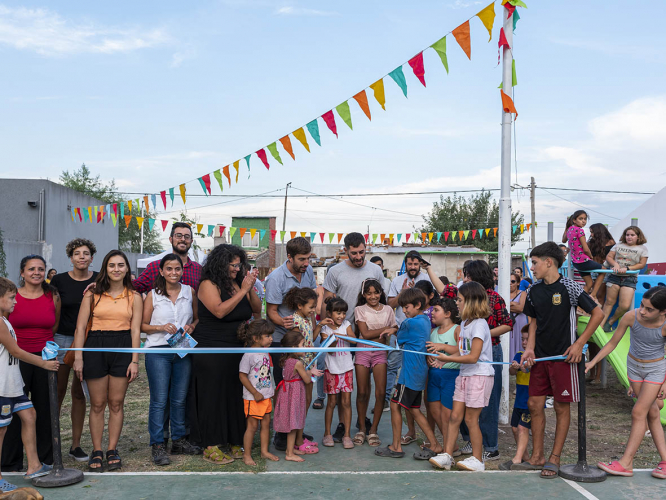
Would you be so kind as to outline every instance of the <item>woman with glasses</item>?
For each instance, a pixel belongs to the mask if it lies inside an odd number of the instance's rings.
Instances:
[[[238,375],[238,368],[243,354],[222,353],[218,354],[193,354],[192,359],[191,384],[190,389],[192,396],[191,419],[191,440],[204,448],[204,460],[221,466],[243,457],[242,447],[246,424],[243,402],[243,387]],[[256,274],[248,272],[246,253],[241,248],[233,245],[222,244],[214,248],[208,256],[202,270],[202,279],[198,292],[198,323],[192,336],[198,343],[197,348],[241,348],[244,344],[238,337],[239,326],[250,320],[253,314],[261,311],[261,303],[254,289]]]
[[[517,274],[512,274],[510,284],[510,295],[511,299],[510,306],[510,312],[513,323],[510,345],[510,359],[514,358],[516,353],[522,351],[522,336],[521,331],[523,326],[527,324],[527,317],[522,313],[528,291],[520,291],[521,276]]]
[[[16,305],[8,318],[14,329],[19,347],[25,351],[41,357],[41,352],[47,341],[53,341],[53,336],[59,321],[61,303],[58,292],[46,282],[46,261],[41,255],[28,255],[21,260],[19,287],[16,296]],[[24,384],[24,392],[30,397],[37,415],[36,426],[37,450],[40,462],[52,465],[52,442],[50,418],[50,402],[48,384],[48,371],[20,360],[19,365]],[[20,419],[14,419],[7,429],[2,450],[2,471],[17,471],[23,469],[23,446],[21,438],[21,426]]]

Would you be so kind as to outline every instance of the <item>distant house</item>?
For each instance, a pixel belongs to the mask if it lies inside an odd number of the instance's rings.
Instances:
[[[271,231],[275,231],[276,227],[276,218],[267,216],[246,216],[244,217],[232,217],[231,227],[236,228],[235,232],[231,238],[231,243],[241,247],[247,252],[249,263],[259,269],[261,278],[265,277],[276,265],[275,238],[271,238]],[[214,246],[224,243],[228,243],[228,236],[230,233],[228,227],[223,236],[214,238]],[[214,234],[219,234],[219,226]]]

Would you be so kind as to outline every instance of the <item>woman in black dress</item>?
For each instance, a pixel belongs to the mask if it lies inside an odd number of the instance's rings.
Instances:
[[[191,391],[192,395],[191,422],[191,435],[193,441],[205,448],[204,460],[217,464],[230,463],[235,458],[242,458],[242,446],[246,423],[243,405],[242,386],[238,374],[242,354],[223,353],[219,354],[192,354]],[[236,348],[244,346],[237,335],[239,324],[249,321],[254,313],[261,311],[261,303],[253,288],[256,276],[248,271],[246,255],[242,248],[232,245],[219,245],[212,250],[204,264],[198,294],[199,322],[192,336],[198,343],[197,347]],[[222,452],[220,446],[231,447],[230,453]]]

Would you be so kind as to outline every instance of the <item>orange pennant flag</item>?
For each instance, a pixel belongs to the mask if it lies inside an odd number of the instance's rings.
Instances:
[[[427,233],[423,232],[421,234],[421,241],[424,242],[426,241],[426,234]]]
[[[380,105],[385,111],[385,95],[384,84],[383,79],[381,79],[370,85],[370,88],[373,89],[374,95],[375,98]]]
[[[135,217],[139,227],[139,229],[141,229],[144,218],[142,217],[137,217],[139,216]]]
[[[240,236],[242,239],[247,230],[247,228],[239,228]]]
[[[382,233],[381,235],[380,233],[380,244],[383,244],[384,242],[385,236],[386,235]]]
[[[295,159],[295,155],[294,155],[292,146],[291,141],[288,135],[285,136],[279,139],[283,147],[292,158],[294,161]]]
[[[464,231],[460,230],[459,232],[458,230],[459,240],[461,240],[464,234]]]
[[[297,140],[301,143],[308,152],[310,152],[310,149],[304,129],[302,127],[292,133]]]
[[[231,183],[229,166],[228,164],[227,166],[223,167],[222,171],[223,171],[224,176],[227,178],[229,186],[230,188]]]
[[[494,237],[498,236],[497,235],[497,232],[498,228],[494,227],[496,228],[493,228],[494,233]]]
[[[344,233],[338,233],[338,243],[340,243],[342,239]]]
[[[132,217],[131,215],[125,215],[124,218],[126,225],[126,227],[128,227],[131,221]]]
[[[471,61],[471,51],[470,32],[470,28],[469,21],[465,22],[453,30],[452,33],[458,43],[467,56]]]
[[[371,119],[371,115],[367,98],[366,90],[362,90],[362,91],[353,96],[353,97],[359,105],[370,121]]]
[[[516,120],[518,116],[518,114],[512,99],[501,89],[500,89],[502,101],[502,105],[504,112],[509,113],[515,113],[516,115]]]
[[[149,204],[148,197],[147,195],[143,197],[144,203],[144,208],[147,214],[149,209]]]
[[[292,231],[290,232],[291,238],[292,239],[294,239],[296,236],[297,232],[296,231]]]

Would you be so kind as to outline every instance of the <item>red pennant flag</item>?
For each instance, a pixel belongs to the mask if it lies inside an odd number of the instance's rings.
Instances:
[[[510,47],[505,35],[505,33],[503,27],[502,27],[500,31],[499,39],[498,44],[498,66],[500,62],[500,57],[502,49],[502,47],[506,46],[509,50],[511,48]]]
[[[81,209],[77,207],[76,212],[78,214],[80,222],[82,222],[83,221],[81,213]]]
[[[116,218],[117,218],[118,214],[117,215],[118,205],[117,203],[114,203],[112,206],[113,211]]]
[[[365,90],[364,90],[353,96],[353,97],[359,105],[370,121],[371,119],[371,115]]]
[[[406,242],[409,242],[409,239],[411,235],[411,233],[405,233],[405,238]]]
[[[516,7],[512,5],[508,2],[507,1],[504,5],[504,6],[507,11],[508,15],[507,14],[507,19],[512,16],[514,11],[515,11]]]
[[[161,198],[163,202],[164,208],[166,211],[166,191],[161,191],[160,194]]]
[[[296,236],[297,232],[296,231],[292,231],[290,232],[291,238],[292,239],[294,239]]]
[[[229,165],[228,165],[224,167],[223,168],[222,170],[224,175],[228,180],[229,188],[231,184],[230,172]]]
[[[325,122],[330,130],[335,134],[336,138],[338,137],[336,124],[335,121],[334,115],[332,109],[328,112],[323,114],[322,118]]]
[[[208,191],[208,194],[211,194],[211,183],[210,174],[207,174],[201,177],[201,178],[203,181],[207,191]]]
[[[444,232],[445,243],[447,241],[449,236],[450,232]]]
[[[222,237],[224,236],[224,232],[226,228],[226,226],[222,225],[220,226],[219,227],[219,236]]]
[[[511,98],[501,89],[500,88],[502,102],[502,106],[504,111],[508,113],[515,113],[516,115],[516,120],[518,116],[518,115],[517,111],[513,102]]]
[[[367,245],[369,236],[369,234],[365,234],[364,236],[366,245]]]
[[[470,32],[470,28],[469,21],[465,22],[453,30],[452,33],[458,43],[467,56],[471,61],[471,51]]]
[[[101,210],[97,210],[97,218],[96,222],[99,223],[101,220],[103,215],[103,211]],[[102,208],[103,210],[103,207]]]
[[[277,230],[270,230],[271,240],[273,240],[274,242],[277,232]]]
[[[477,232],[476,228],[475,230],[472,230],[472,239],[474,240],[477,233]]]
[[[266,153],[264,149],[259,149],[261,150],[256,151],[257,156],[258,156],[266,168],[269,169],[270,167],[268,162]]]
[[[424,76],[425,72],[423,58],[423,53],[421,52],[413,58],[408,61],[408,63],[412,69],[415,75],[423,85],[425,88],[426,84]]]
[[[166,231],[166,228],[168,224],[168,220],[161,220],[161,224],[162,226],[163,232]]]
[[[319,233],[321,239],[322,245],[324,242],[325,233]]]

